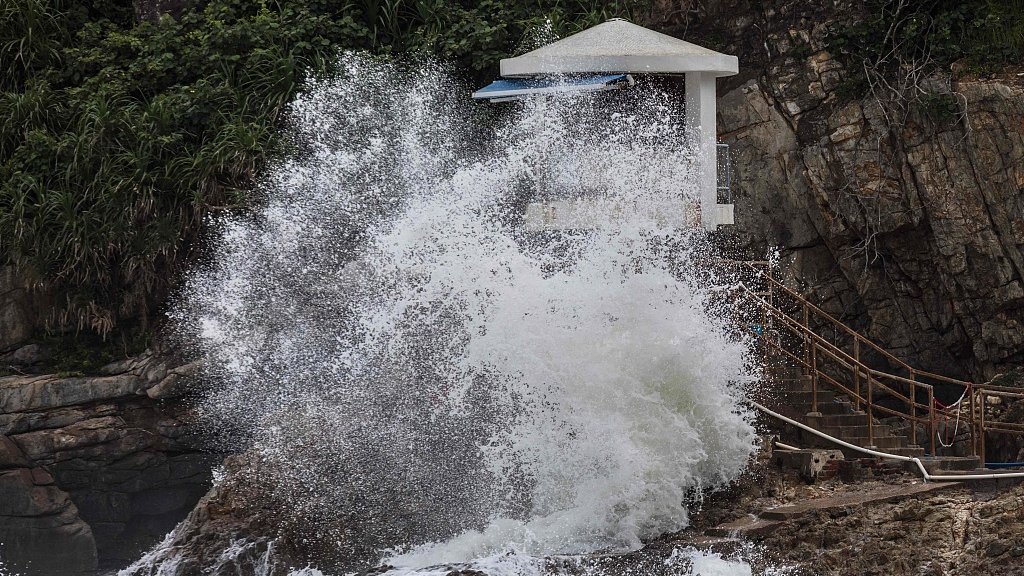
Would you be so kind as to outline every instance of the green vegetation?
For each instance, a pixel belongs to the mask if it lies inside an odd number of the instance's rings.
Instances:
[[[790,32],[790,41],[792,45],[789,51],[789,55],[793,58],[799,60],[805,59],[812,54],[812,50],[809,44],[802,39],[799,35]]]
[[[922,111],[929,117],[939,121],[949,121],[953,120],[959,115],[960,111],[958,103],[953,95],[945,94],[936,94],[928,93],[923,96],[920,103]]]
[[[108,364],[138,356],[154,343],[154,334],[136,322],[128,321],[120,323],[106,334],[101,335],[91,331],[41,334],[26,342],[42,348],[31,355],[30,365],[21,365],[19,361],[0,364],[0,377],[21,374],[26,370],[30,373],[54,373],[63,378],[100,374],[101,369]]]
[[[248,204],[247,194],[265,163],[280,148],[278,121],[304,78],[331,72],[337,51],[350,48],[388,54],[427,49],[469,71],[494,70],[497,59],[515,50],[546,25],[555,33],[569,33],[615,16],[633,17],[640,3],[608,3],[592,0],[409,0],[303,1],[197,0],[176,18],[165,16],[157,22],[136,22],[130,0],[6,0],[0,7],[0,249],[0,265],[15,264],[56,298],[49,323],[57,327],[77,327],[104,336],[129,317],[143,323],[164,302],[184,264],[197,256],[212,213]]]
[[[948,71],[954,62],[962,62],[970,73],[984,73],[1007,66],[1024,63],[1024,0],[868,0],[865,4],[866,17],[856,25],[834,28],[831,49],[846,59],[848,70],[857,71],[844,87],[844,94],[852,98],[862,97],[869,92],[873,83],[872,73],[891,81],[889,85],[900,86],[903,79],[909,77],[916,82],[902,85],[912,89],[918,89],[916,80],[939,69]]]
[[[98,370],[109,363],[135,356],[143,352],[151,342],[153,334],[145,332],[139,325],[128,327],[120,324],[109,333],[102,336],[96,333],[86,332],[75,335],[71,334],[57,334],[44,336],[38,342],[49,349],[51,357],[48,366],[61,377],[79,376],[98,373]]]

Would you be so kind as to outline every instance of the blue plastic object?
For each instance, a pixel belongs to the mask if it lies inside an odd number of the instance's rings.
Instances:
[[[564,76],[540,78],[503,78],[495,81],[472,94],[473,99],[489,99],[493,101],[501,101],[522,99],[529,96],[568,93],[602,91],[625,87],[632,84],[632,78],[625,74],[612,75]]]

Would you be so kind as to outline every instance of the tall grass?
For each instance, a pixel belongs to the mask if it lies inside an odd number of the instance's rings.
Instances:
[[[61,43],[65,40],[66,36],[62,14],[44,0],[5,0],[0,5],[0,61],[7,70],[0,78],[0,90],[10,90],[18,87],[32,71],[53,62],[59,58]]]

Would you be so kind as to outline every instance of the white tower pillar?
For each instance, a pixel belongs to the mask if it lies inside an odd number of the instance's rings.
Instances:
[[[716,94],[716,75],[698,71],[685,73],[685,109],[686,129],[693,137],[697,147],[698,161],[698,182],[701,207],[701,221],[705,230],[714,231],[721,220],[717,203],[717,159]]]

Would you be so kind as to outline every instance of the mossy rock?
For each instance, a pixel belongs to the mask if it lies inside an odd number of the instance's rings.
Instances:
[[[1024,369],[1016,368],[1004,373],[996,376],[987,384],[992,386],[1024,388]]]

